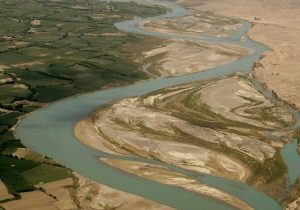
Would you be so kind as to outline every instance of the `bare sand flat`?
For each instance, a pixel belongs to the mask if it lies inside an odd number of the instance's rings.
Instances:
[[[39,61],[31,61],[33,62],[20,63],[12,65],[10,66],[14,67],[23,68],[30,66],[36,65],[40,65],[45,64],[43,62]]]
[[[78,180],[77,185],[75,196],[81,208],[85,210],[105,210],[109,209],[128,210],[172,210],[172,208],[156,203],[150,200],[145,199],[145,198],[128,193],[114,189],[90,180],[77,174],[75,174]]]
[[[240,57],[249,53],[247,49],[239,48],[235,46],[220,45],[203,43],[201,42],[193,42],[175,41],[143,53],[143,57],[139,60],[144,63],[152,63],[150,67],[157,66],[154,71],[150,73],[157,74],[163,77],[180,75],[193,73],[196,72],[206,70],[210,68],[226,64],[232,62]]]
[[[141,177],[157,181],[166,184],[178,186],[197,193],[204,195],[213,197],[229,204],[240,209],[247,210],[251,210],[252,208],[242,201],[235,197],[229,194],[208,186],[200,183],[196,180],[179,173],[173,172],[163,167],[157,165],[134,161],[121,160],[113,159],[100,159],[111,166],[116,167],[127,172],[135,174]]]
[[[293,119],[288,111],[271,103],[262,96],[246,78],[239,76],[232,76],[216,80],[187,84],[164,89],[149,95],[135,98],[122,99],[104,108],[99,108],[89,118],[78,123],[75,128],[75,133],[79,140],[92,147],[111,153],[120,153],[120,148],[124,149],[133,154],[156,159],[195,171],[245,181],[253,175],[248,164],[254,160],[260,163],[273,158],[277,155],[277,147],[281,147],[285,143],[272,144],[265,136],[266,130],[284,127],[292,123]],[[235,150],[239,155],[232,155],[232,153],[214,146],[220,144],[229,149]],[[241,157],[245,158],[242,162]]]
[[[173,34],[180,34],[195,35],[204,34],[202,33],[208,34],[219,37],[225,37],[231,34],[237,28],[241,27],[241,25],[238,21],[234,20],[224,17],[218,17],[214,15],[207,13],[193,13],[195,14],[188,15],[181,17],[176,17],[168,18],[161,20],[150,20],[152,21],[146,20],[139,24],[139,27],[149,31],[156,31],[164,33]]]
[[[4,71],[5,69],[9,68],[9,67],[2,65],[0,65],[0,73]]]
[[[270,52],[265,52],[263,59],[259,62],[263,65],[256,65],[259,67],[254,69],[254,74],[270,89],[274,91],[283,99],[300,108],[300,95],[299,97],[300,84],[299,80],[300,76],[300,39],[300,2],[297,0],[255,0],[251,1],[243,0],[236,1],[232,0],[212,0],[208,1],[188,0],[179,0],[179,3],[186,5],[193,9],[204,11],[211,11],[214,13],[226,16],[245,19],[254,23],[254,25],[248,33],[251,38],[259,42],[261,42],[269,46],[273,50]]]

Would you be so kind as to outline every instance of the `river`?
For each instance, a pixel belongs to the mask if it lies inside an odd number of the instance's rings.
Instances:
[[[189,82],[211,79],[239,72],[244,74],[248,74],[254,62],[258,60],[263,52],[269,50],[263,45],[255,42],[248,38],[246,33],[251,26],[250,22],[240,21],[244,25],[232,36],[224,38],[211,37],[207,35],[198,36],[172,35],[145,31],[134,26],[142,19],[136,19],[115,24],[118,29],[129,32],[166,38],[190,40],[197,40],[234,45],[253,49],[254,53],[241,58],[232,63],[193,74],[167,78],[159,78],[123,87],[106,90],[98,91],[61,100],[35,112],[21,120],[16,130],[17,137],[29,148],[39,153],[52,158],[57,162],[77,172],[82,175],[107,186],[138,195],[157,202],[177,209],[188,210],[210,210],[215,209],[222,210],[233,209],[233,207],[215,199],[204,196],[173,186],[163,184],[120,171],[105,164],[99,161],[99,158],[105,158],[125,159],[124,157],[116,155],[111,155],[88,147],[80,143],[75,137],[73,133],[74,125],[80,120],[84,118],[93,110],[114,100],[129,97],[142,95],[159,89]],[[179,171],[198,180],[203,183],[229,193],[239,198],[257,210],[274,210],[281,209],[280,205],[274,200],[244,183],[227,179],[204,174],[200,174],[164,164],[172,170]],[[186,10],[175,3],[170,1],[157,1],[160,4],[167,4],[172,10],[166,14],[152,19],[180,16],[187,14]],[[142,161],[148,161],[143,158],[135,157],[128,157],[127,159]],[[148,2],[155,3],[156,1],[141,1],[139,3]]]

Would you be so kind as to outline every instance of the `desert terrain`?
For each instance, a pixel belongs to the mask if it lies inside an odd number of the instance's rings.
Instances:
[[[250,1],[242,0],[238,1],[228,0],[199,1],[195,0],[179,0],[178,2],[192,9],[199,11],[213,12],[215,14],[223,15],[227,17],[233,17],[247,20],[253,23],[253,26],[248,33],[251,38],[266,45],[271,48],[271,51],[265,53],[257,66],[253,71],[254,75],[270,89],[274,91],[279,97],[300,108],[300,98],[298,95],[300,88],[300,84],[298,78],[300,78],[299,64],[300,60],[300,42],[299,38],[300,32],[300,3],[296,0],[264,0],[262,1],[258,0]]]

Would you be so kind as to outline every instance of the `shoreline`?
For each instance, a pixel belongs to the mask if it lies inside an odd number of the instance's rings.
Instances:
[[[75,97],[77,96],[73,96],[71,97]],[[143,82],[145,81],[140,81]]]
[[[93,148],[97,148],[101,150],[102,151],[108,151],[107,148],[103,144],[103,140],[104,142],[107,141],[102,139],[102,144],[100,139],[100,141],[93,142],[93,139],[95,139],[95,136],[77,135],[81,132],[79,131],[82,130],[86,130],[86,128],[81,128],[80,130],[80,126],[83,124],[88,123],[90,124],[90,127],[88,129],[96,129],[95,124],[92,124],[94,123],[90,121],[92,120],[91,118],[95,119],[96,114],[97,116],[97,111],[91,112],[89,118],[82,120],[76,124],[75,129],[74,131],[76,136],[81,143],[88,146],[92,146]],[[113,144],[114,146],[114,141],[111,142],[109,141],[112,145],[108,146],[110,147],[107,147],[112,149],[108,152],[113,154],[116,152],[113,148],[112,146]],[[223,81],[224,79],[234,77],[234,75],[233,75],[222,78],[219,78],[218,82],[219,81]],[[132,148],[131,147],[130,151],[133,151],[133,154],[137,154],[143,152],[141,151],[136,151]],[[112,105],[119,101],[114,101],[106,105]],[[251,81],[252,80],[247,79],[247,77],[242,77],[244,78],[252,84]],[[185,86],[188,84],[184,84],[181,86]],[[103,107],[101,107],[97,109],[103,109]],[[117,144],[115,148],[118,147],[119,144]],[[154,157],[153,154],[151,154],[151,157]],[[258,179],[255,181],[260,181],[260,179]],[[255,184],[253,185],[249,185],[252,186],[256,186]],[[98,132],[96,135],[100,135]],[[94,130],[94,132],[97,132],[98,131]],[[122,146],[126,147],[126,145],[124,145]],[[260,92],[258,89],[257,92]],[[145,154],[148,154],[146,151]],[[214,83],[216,82],[212,82],[210,83]],[[264,100],[269,100],[267,99],[266,99]],[[291,119],[293,119],[292,116]],[[255,182],[253,183],[258,183],[256,182]]]
[[[169,170],[161,166],[153,164],[149,164],[141,162],[120,160],[116,159],[100,158],[100,162],[101,161],[110,166],[118,169],[118,170],[148,179],[149,179],[166,184],[173,185],[177,186],[182,188],[205,196],[213,198],[239,209],[248,210],[252,210],[254,209],[243,201],[227,193],[222,191],[215,188],[210,187],[195,180],[178,173]],[[148,172],[149,169],[152,172]]]
[[[299,58],[295,57],[300,54],[300,43],[297,38],[300,33],[300,28],[298,27],[300,23],[300,6],[293,0],[289,0],[284,2],[280,1],[272,2],[268,0],[264,2],[256,0],[249,2],[245,0],[242,0],[238,3],[228,0],[222,1],[218,0],[208,1],[200,3],[195,0],[178,0],[177,2],[188,8],[198,11],[206,11],[227,17],[242,19],[251,22],[252,26],[247,32],[249,38],[268,47],[270,51],[263,52],[261,60],[256,61],[264,66],[253,68],[253,74],[256,74],[261,84],[266,84],[268,90],[275,92],[280,98],[298,110],[300,110],[300,97],[294,96],[299,92],[295,90],[300,88],[300,85],[295,78],[299,78],[300,74],[296,67],[299,66]],[[290,10],[290,15],[285,15],[287,10]],[[273,10],[268,9],[268,7],[273,7]],[[292,84],[292,90],[286,88],[291,88],[290,84]],[[277,74],[275,78],[272,73]],[[281,55],[285,56],[283,60]],[[227,6],[232,4],[232,7]],[[282,85],[283,82],[287,85]]]
[[[105,152],[105,151],[110,153],[115,154],[115,150],[107,150],[107,149],[100,141],[98,144],[94,142],[92,142],[92,139],[88,139],[87,137],[85,140],[82,140],[83,135],[81,133],[80,135],[80,130],[83,130],[83,126],[82,128],[80,124],[85,123],[90,123],[88,119],[83,119],[75,124],[74,134],[81,143],[87,146],[92,147],[96,149],[100,149],[100,150]],[[249,32],[254,26],[253,22],[251,22],[251,27],[247,32],[245,35],[249,37],[248,38],[253,40],[256,41],[256,40],[252,38],[249,34]],[[236,47],[233,45],[226,43],[225,45]],[[206,69],[200,71],[210,71],[208,70],[214,67]],[[95,112],[98,108],[90,112],[91,113]],[[174,77],[177,75],[171,75],[173,76],[168,76],[170,77]],[[257,61],[258,63],[262,58],[262,57]],[[266,43],[258,42],[261,43],[264,45]],[[251,51],[248,51],[249,54],[251,54]],[[250,74],[252,73],[252,69],[249,73]],[[204,41],[202,42],[206,43],[206,41]],[[120,154],[121,153],[116,153],[116,154]],[[244,47],[244,49],[248,49],[246,48]],[[150,78],[150,80],[152,79],[154,78]],[[263,83],[260,84],[264,85]],[[269,90],[268,88],[265,89]],[[236,18],[235,18],[233,19],[238,19]],[[189,74],[194,74],[192,73],[191,73]],[[143,81],[142,81],[140,82],[145,82]],[[278,97],[277,97],[278,99],[280,98]],[[115,103],[113,102],[112,102],[110,103]],[[95,130],[94,131],[91,132],[95,132]],[[142,28],[144,28],[143,26]],[[209,41],[208,43],[210,43]],[[253,76],[255,76],[254,74]],[[94,129],[96,128],[92,128]]]

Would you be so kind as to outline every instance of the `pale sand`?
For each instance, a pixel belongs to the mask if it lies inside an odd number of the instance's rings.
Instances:
[[[180,75],[193,73],[196,72],[206,70],[210,68],[226,64],[232,62],[245,55],[251,52],[250,50],[233,46],[210,44],[199,42],[173,41],[157,48],[144,52],[138,62],[147,63],[151,63],[151,66],[156,66],[154,74],[158,71],[159,76],[163,77]]]
[[[15,81],[10,77],[6,77],[8,78],[0,79],[0,85],[5,84],[5,83]],[[1,73],[1,69],[0,71]]]
[[[16,148],[16,149],[12,154],[13,156],[19,158],[19,159],[21,158],[25,158],[25,156],[29,153],[29,149],[27,148]]]
[[[45,64],[41,61],[31,61],[33,62],[29,62],[14,64],[10,66],[14,67],[23,68],[30,66],[36,65],[40,65]]]
[[[76,137],[78,139],[84,144],[95,149],[108,153],[115,154],[129,154],[129,153],[123,150],[108,142],[106,142],[98,132],[91,120],[87,119],[85,120],[79,121],[75,126],[74,130],[74,134]]]
[[[271,122],[266,119],[251,119],[254,117],[259,117],[254,114],[250,114],[246,112],[247,108],[256,106],[257,108],[261,108],[274,107],[273,103],[265,98],[261,93],[257,91],[253,85],[248,81],[240,79],[237,79],[237,77],[230,77],[218,81],[211,85],[209,85],[201,91],[201,97],[206,104],[215,112],[229,119],[242,122],[263,128],[270,129],[282,128],[282,123],[274,121]],[[278,114],[278,119],[282,119],[284,121],[289,122],[293,122],[293,115],[288,110],[282,109]],[[260,103],[260,105],[254,105],[252,101],[248,101],[244,98],[248,98],[255,101],[256,103]],[[246,108],[245,105],[249,105]]]
[[[285,210],[300,210],[300,198],[297,198],[297,199],[290,203],[286,206],[285,205]]]
[[[4,65],[0,65],[0,72],[1,74],[4,70],[9,68],[9,67]]]
[[[212,0],[208,1],[188,0],[179,0],[178,2],[185,5],[193,9],[204,11],[211,11],[217,14],[233,17],[245,19],[249,21],[255,22],[254,26],[250,29],[249,34],[250,38],[268,45],[273,51],[264,53],[264,57],[260,62],[264,65],[261,67],[255,68],[254,73],[262,82],[266,84],[268,88],[276,92],[279,97],[300,108],[300,98],[299,94],[300,88],[300,81],[299,83],[300,73],[299,69],[300,63],[300,4],[298,0],[255,0],[251,1],[243,0],[236,1],[232,0]]]
[[[188,0],[179,0],[178,2],[186,5],[194,9],[207,11],[211,11],[217,14],[245,19],[255,23],[248,33],[249,37],[267,45],[273,50],[270,52],[265,52],[263,58],[258,62],[262,65],[256,65],[253,72],[255,76],[271,90],[272,90],[281,98],[294,105],[299,109],[300,107],[300,98],[299,94],[300,88],[300,81],[299,83],[300,73],[299,69],[300,63],[300,2],[297,0],[241,0],[237,1],[231,0],[212,0],[208,1]],[[298,198],[297,200],[288,205],[287,209],[292,210],[300,210],[300,202]]]
[[[23,84],[16,84],[12,87],[19,89],[25,89],[25,90],[29,88],[25,85]]]
[[[220,114],[229,119],[234,119],[238,122],[252,124],[268,130],[284,126],[275,120],[263,120],[261,116],[244,112],[241,107],[248,108],[267,108],[274,105],[263,97],[253,86],[250,82],[237,76],[233,76],[214,81],[207,83],[203,87],[196,83],[170,88],[146,97],[123,99],[113,104],[108,108],[104,109],[100,109],[92,115],[90,119],[85,120],[78,123],[75,128],[75,133],[78,139],[89,146],[111,153],[119,153],[116,149],[125,147],[130,151],[136,154],[147,157],[155,157],[164,161],[186,168],[204,173],[212,173],[219,176],[224,176],[229,178],[245,180],[251,175],[250,171],[245,165],[234,158],[229,157],[227,153],[225,156],[212,150],[202,148],[198,146],[187,144],[184,142],[174,142],[172,137],[176,136],[176,129],[207,142],[216,143],[224,143],[229,147],[239,151],[250,157],[262,162],[266,159],[272,158],[276,151],[274,147],[282,147],[282,144],[270,144],[269,142],[258,140],[251,129],[240,130],[246,134],[242,135],[237,133],[227,131],[215,130],[204,127],[192,125],[187,121],[164,112],[160,112],[159,108],[154,104],[162,104],[177,98],[178,103],[182,103],[178,99],[194,92],[193,98],[200,108],[202,101],[209,106],[212,111]],[[273,119],[285,119],[287,124],[292,121],[290,114],[286,110],[275,107]],[[147,129],[155,131],[156,135],[151,135],[147,133]],[[252,98],[252,101],[245,100],[245,97]],[[192,109],[187,111],[193,111],[193,107],[185,107]],[[231,127],[232,129],[241,131],[237,128]],[[238,114],[231,110],[238,110]],[[154,105],[155,109],[150,109]],[[262,120],[265,124],[260,124]],[[224,170],[219,171],[220,167]],[[257,105],[258,102],[262,104]]]
[[[117,190],[95,182],[88,179],[79,175],[80,174],[75,174],[78,180],[77,182],[77,186],[75,194],[77,201],[82,209],[87,210],[105,210],[109,209],[128,210],[173,210],[173,209],[164,205],[156,203],[142,197],[125,192]]]
[[[95,141],[92,145],[95,145],[99,148],[103,147],[103,143],[113,142],[114,145],[119,145],[126,148],[136,154],[146,157],[155,157],[163,161],[177,165],[184,168],[204,173],[211,173],[215,175],[229,177],[227,178],[245,180],[249,177],[251,173],[247,166],[238,160],[211,150],[192,145],[168,141],[144,137],[139,132],[133,131],[125,131],[117,125],[111,124],[110,118],[102,118],[96,122],[97,126],[101,127],[101,131],[111,140],[101,138],[100,141]],[[84,142],[91,142],[94,138],[89,135],[81,135],[80,141],[90,145],[92,144]],[[104,147],[107,152],[110,151],[108,147]],[[103,121],[104,124],[99,125],[99,121]],[[114,113],[107,112],[108,116],[109,115]],[[114,149],[111,149],[110,153],[113,153]],[[85,123],[85,121],[81,121],[80,123]],[[125,109],[121,109],[119,110],[125,111]],[[77,126],[81,126],[78,123]],[[139,114],[140,110],[138,110]]]
[[[224,37],[228,36],[234,32],[237,28],[241,27],[241,23],[228,18],[215,16],[211,14],[205,13],[198,13],[200,14],[195,13],[195,14],[183,16],[183,17],[168,18],[161,20],[146,20],[141,23],[139,23],[138,27],[148,31],[157,31],[163,33],[174,34],[197,35],[204,33],[219,37]]]
[[[4,183],[0,180],[0,201],[8,199],[14,198],[14,196],[8,192],[8,191]]]
[[[179,173],[173,172],[165,168],[158,165],[152,164],[143,163],[143,162],[132,161],[102,158],[101,160],[107,164],[138,176],[152,180],[158,181],[158,182],[170,185],[178,186],[191,191],[204,195],[209,196],[222,201],[239,209],[248,210],[253,209],[242,201],[235,197],[229,194],[219,190],[200,183],[196,180]]]
[[[37,26],[41,25],[41,21],[39,20],[35,20],[31,21],[31,24],[35,26]]]
[[[154,157],[164,162],[170,163],[185,168],[203,173],[207,173],[245,181],[251,174],[250,169],[243,163],[227,154],[222,154],[213,150],[203,148],[198,145],[192,145],[184,142],[177,142],[172,138],[176,137],[177,130],[205,141],[218,144],[223,143],[227,146],[261,162],[273,157],[276,151],[274,147],[283,145],[273,145],[267,142],[256,139],[252,134],[255,130],[244,130],[244,135],[237,133],[227,131],[215,130],[208,128],[194,125],[185,120],[164,112],[162,107],[164,103],[171,103],[175,98],[180,108],[182,102],[181,99],[187,96],[192,100],[195,107],[185,107],[187,113],[191,112],[198,107],[204,102],[213,112],[224,116],[224,117],[238,122],[251,124],[262,128],[269,129],[280,128],[284,125],[278,122],[279,119],[289,124],[292,120],[290,113],[282,108],[276,107],[271,102],[266,100],[254,87],[249,81],[238,76],[234,76],[224,78],[220,80],[208,82],[203,85],[197,83],[193,83],[166,89],[156,94],[138,98],[121,99],[108,107],[97,110],[89,118],[78,123],[75,128],[75,134],[81,142],[99,150],[111,153],[120,153],[120,148],[125,148],[134,154],[150,158]],[[270,107],[276,108],[274,117],[267,120],[253,114],[245,112],[243,109],[255,108],[260,109]],[[167,106],[170,112],[177,107]],[[147,129],[152,130],[155,134],[148,133]],[[251,100],[246,100],[246,98],[251,98]]]

